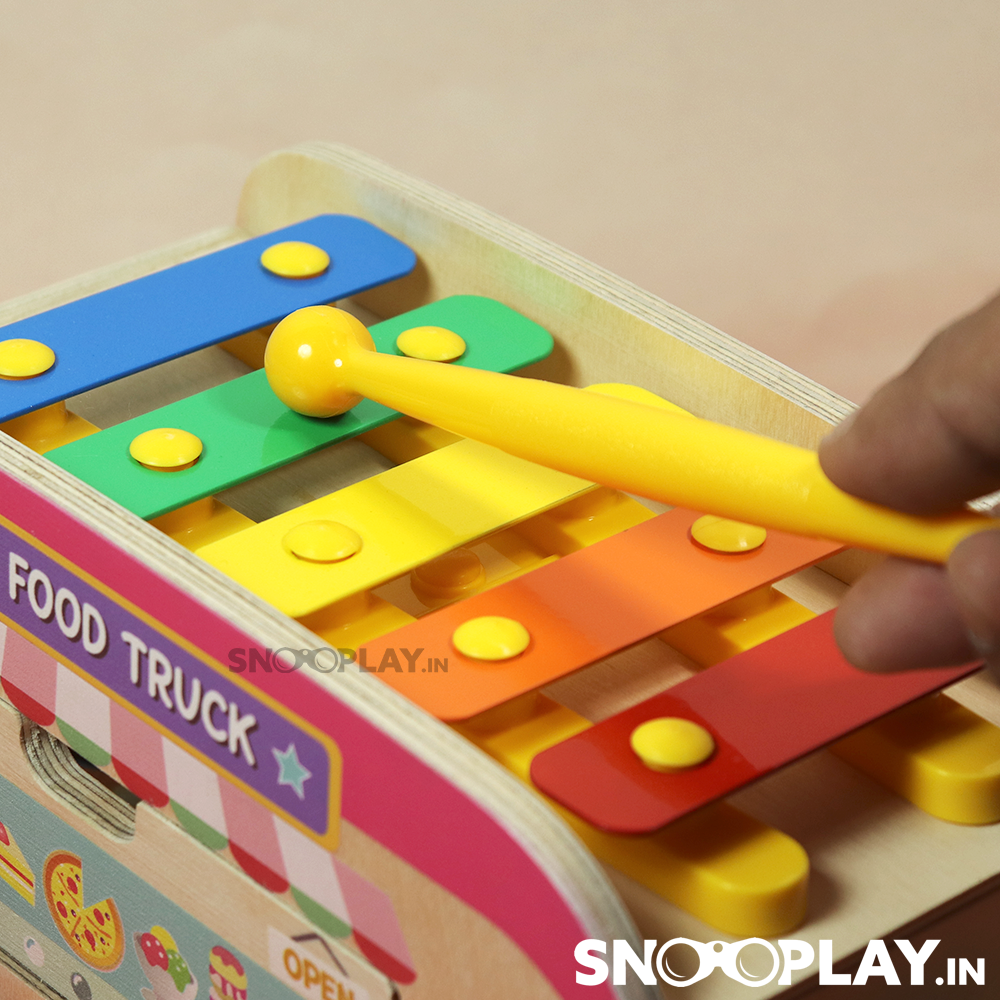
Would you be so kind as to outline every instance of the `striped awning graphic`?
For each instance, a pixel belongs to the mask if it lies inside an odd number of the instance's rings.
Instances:
[[[203,844],[217,851],[227,847],[240,867],[259,884],[276,893],[290,891],[305,916],[331,937],[343,938],[352,934],[360,951],[382,972],[399,983],[411,983],[417,975],[389,896],[218,773],[13,630],[0,624],[0,685],[9,702],[32,721],[49,730],[88,761],[112,774],[133,793],[157,808],[170,807],[179,824]]]

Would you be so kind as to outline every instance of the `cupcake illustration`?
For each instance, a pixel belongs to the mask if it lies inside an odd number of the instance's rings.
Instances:
[[[244,968],[238,959],[222,946],[216,946],[211,949],[209,957],[211,986],[208,1000],[247,1000],[247,978]]]
[[[171,934],[161,926],[155,925],[145,934],[133,933],[133,944],[141,968],[151,987],[141,989],[143,1000],[194,1000],[198,990],[198,983],[187,963],[181,955]]]

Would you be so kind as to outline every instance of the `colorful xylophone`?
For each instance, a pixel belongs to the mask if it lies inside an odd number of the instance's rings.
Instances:
[[[0,338],[0,421],[6,433],[0,522],[9,573],[0,626],[1,735],[8,750],[0,791],[1,957],[29,983],[93,997],[307,997],[648,995],[642,983],[579,986],[573,952],[577,940],[647,937],[834,938],[838,959],[997,874],[1000,734],[974,677],[947,695],[976,665],[888,677],[858,674],[836,651],[828,610],[850,567],[841,545],[655,505],[411,419],[367,399],[331,419],[299,415],[274,396],[262,366],[272,325],[295,310],[338,301],[364,320],[380,353],[421,353],[400,335],[445,330],[461,347],[438,364],[557,378],[661,410],[687,410],[809,445],[837,412],[837,400],[675,311],[507,225],[346,152],[321,146],[268,159],[248,181],[238,228],[149,261],[130,282],[101,275],[18,315],[13,304]],[[810,855],[826,883],[842,881],[857,857],[826,836],[859,797],[881,810],[897,847],[863,846],[872,867],[906,882],[897,903],[862,873],[841,884],[839,910],[809,895]],[[651,754],[636,731],[678,718],[708,741],[702,757],[677,763],[662,738]],[[947,878],[917,879],[911,863],[886,860],[923,842],[964,856]],[[693,996],[727,996],[735,984],[717,976],[693,986]],[[65,896],[81,913],[60,918]]]

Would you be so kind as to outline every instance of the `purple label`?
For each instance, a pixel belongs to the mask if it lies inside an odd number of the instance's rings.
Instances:
[[[122,697],[140,715],[156,721],[188,746],[320,835],[327,833],[330,812],[331,760],[325,744],[264,703],[258,697],[197,658],[71,572],[0,526],[5,552],[6,584],[0,606],[4,614],[59,655]]]

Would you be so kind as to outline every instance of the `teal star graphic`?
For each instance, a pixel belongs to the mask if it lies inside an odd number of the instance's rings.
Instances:
[[[278,786],[291,786],[299,798],[305,800],[304,782],[312,777],[312,773],[299,761],[294,743],[291,743],[284,752],[272,747],[272,752],[279,767]]]

